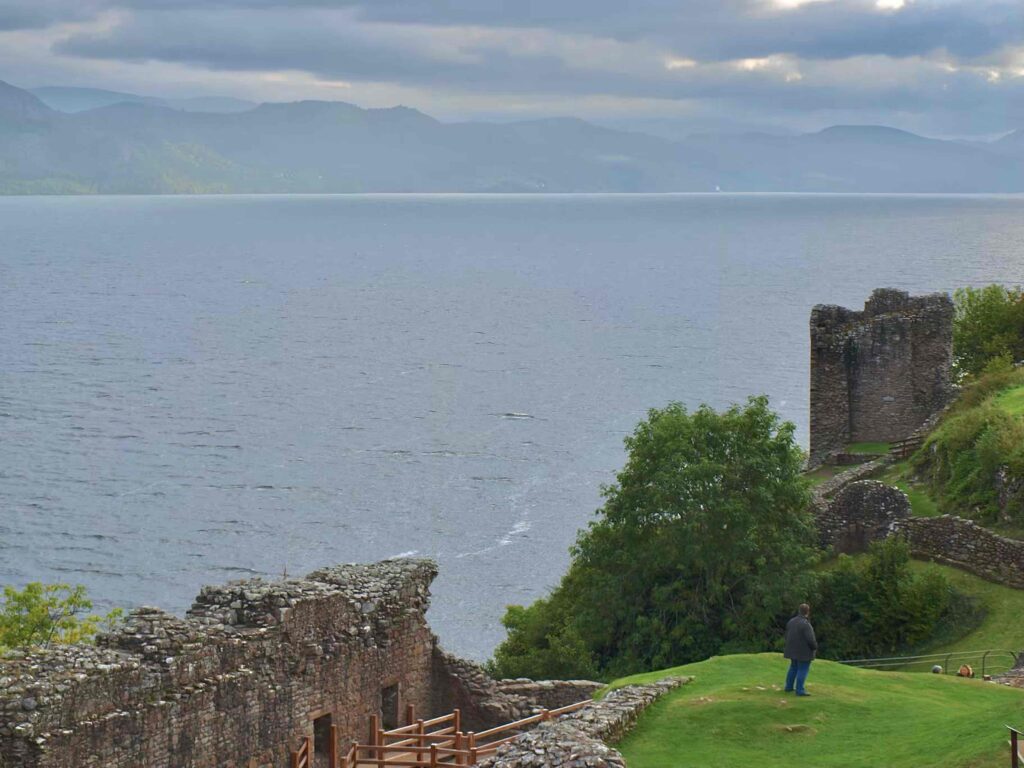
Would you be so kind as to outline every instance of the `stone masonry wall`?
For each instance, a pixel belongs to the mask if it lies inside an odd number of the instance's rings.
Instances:
[[[592,698],[595,693],[603,688],[604,684],[592,681],[580,680],[545,680],[537,681],[524,678],[497,680],[498,691],[527,699],[546,709],[556,709]]]
[[[288,754],[305,735],[313,736],[313,719],[329,713],[345,739],[361,736],[368,716],[381,711],[383,687],[397,685],[401,706],[411,702],[422,713],[432,713],[434,639],[424,617],[436,566],[428,560],[398,560],[368,565],[339,566],[314,572],[305,579],[271,583],[253,580],[203,590],[184,620],[150,607],[133,611],[120,631],[99,638],[97,646],[68,646],[0,658],[0,765],[4,768],[273,768],[288,764]]]
[[[863,550],[868,542],[896,534],[905,536],[915,557],[952,565],[993,582],[1024,590],[1024,541],[1002,537],[969,520],[949,515],[937,517],[911,517],[909,502],[903,492],[873,480],[862,480],[847,484],[831,499],[815,497],[814,510],[821,547],[842,552],[851,552]]]
[[[895,530],[906,535],[915,556],[955,566],[991,581],[1024,590],[1024,542],[1000,536],[968,520],[953,516],[945,515],[933,518],[910,518],[899,523]]]
[[[498,749],[497,753],[480,764],[486,768],[625,768],[625,762],[621,754],[609,744],[617,743],[634,727],[641,714],[661,697],[682,685],[689,682],[689,678],[667,678],[653,684],[627,686],[610,693],[605,697],[580,710],[539,726]]]
[[[833,305],[818,305],[812,309],[810,321],[811,370],[810,391],[810,465],[816,466],[854,441],[895,441],[906,437],[946,404],[951,395],[952,331],[953,303],[946,293],[912,297],[905,292],[891,289],[876,289],[860,312]]]
[[[433,677],[434,689],[433,706],[437,712],[448,712],[459,708],[464,731],[482,731],[497,725],[525,718],[540,711],[545,706],[525,696],[501,690],[497,682],[491,678],[479,664],[450,655],[438,647],[433,654]]]

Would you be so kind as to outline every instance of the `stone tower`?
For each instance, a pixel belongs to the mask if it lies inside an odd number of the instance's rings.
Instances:
[[[953,304],[947,293],[911,297],[907,292],[891,289],[875,289],[861,312],[834,305],[815,305],[810,318],[810,466],[816,466],[852,442],[900,440],[908,436],[948,402],[952,391],[951,377]]]

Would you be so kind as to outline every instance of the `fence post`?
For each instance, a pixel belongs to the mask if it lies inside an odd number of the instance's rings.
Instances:
[[[291,751],[291,768],[299,768],[299,751]]]
[[[368,744],[371,745],[377,744],[375,740],[379,729],[379,715],[374,714],[369,716],[369,727]]]
[[[460,709],[456,708],[453,711],[453,723],[454,731],[457,732],[461,730],[461,714]]]
[[[469,751],[469,765],[476,765],[478,760],[476,742],[476,733],[471,731],[467,735]]]
[[[543,708],[541,712],[541,718],[542,722],[550,719],[550,713],[547,708]]]
[[[464,765],[464,760],[461,752],[463,748],[463,735],[461,731],[457,731],[454,740],[454,749],[456,750],[455,759],[455,765],[459,766]]]
[[[378,751],[378,768],[385,768],[386,758],[387,760],[387,752],[382,748],[387,745],[383,729],[378,729],[376,737],[376,743],[378,746],[377,753]]]
[[[415,706],[412,704],[407,704],[406,709],[405,725],[412,725],[415,721]]]
[[[417,720],[416,743],[417,747],[423,746],[425,732],[425,728],[424,721],[421,719]]]
[[[1010,742],[1011,746],[1011,768],[1020,768],[1020,758],[1018,742],[1018,732],[1011,728],[1011,738]]]
[[[338,761],[338,749],[339,739],[337,726],[331,724],[329,731],[329,743],[328,748],[329,768],[339,768]]]

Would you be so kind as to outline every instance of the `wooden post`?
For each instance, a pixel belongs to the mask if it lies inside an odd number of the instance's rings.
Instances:
[[[385,768],[386,758],[387,760],[387,754],[385,750],[378,748],[378,768]],[[386,741],[384,735],[384,731],[379,728],[376,738],[376,743],[378,747],[382,747],[386,745]]]
[[[460,753],[463,749],[463,735],[461,731],[455,732],[454,747],[456,751],[455,760],[455,764],[459,766],[464,765],[463,755]]]
[[[291,754],[291,768],[299,768],[299,752],[294,750]]]
[[[313,763],[314,747],[313,738],[308,735],[305,739],[306,765],[312,767]]]
[[[425,728],[424,721],[421,719],[417,720],[416,746],[423,746],[424,739],[422,738],[425,733]]]
[[[380,726],[380,716],[375,714],[370,716],[369,721],[369,729],[368,744],[371,745],[377,744],[375,740]]]
[[[550,719],[550,713],[548,709],[544,708],[541,713],[541,718],[542,722]]]
[[[412,725],[415,721],[415,708],[413,704],[407,704],[406,708],[405,725]]]
[[[1018,731],[1011,729],[1011,768],[1020,768],[1020,757],[1018,739]]]
[[[438,768],[438,748],[436,744],[431,744],[430,749],[430,768]]]
[[[461,730],[461,714],[460,709],[456,708],[453,711],[453,726],[455,731],[457,732]]]
[[[338,756],[339,738],[338,729],[336,725],[331,725],[329,731],[329,737],[330,739],[328,748],[329,768],[339,768],[339,754]]]
[[[476,733],[471,731],[467,735],[469,750],[470,753],[469,758],[469,765],[477,765]]]

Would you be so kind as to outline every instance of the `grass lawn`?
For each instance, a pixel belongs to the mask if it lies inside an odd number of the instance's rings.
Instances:
[[[1024,649],[1024,591],[992,583],[952,567],[915,562],[913,567],[921,569],[929,567],[939,569],[949,580],[956,589],[981,601],[985,611],[985,618],[975,630],[953,642],[939,642],[921,649],[919,653],[962,652],[996,649],[1018,652]],[[995,661],[989,661],[998,673],[1008,668],[1009,660],[1000,657]],[[974,660],[968,661],[980,671],[980,665]],[[960,664],[954,657],[953,664]]]
[[[1008,389],[997,395],[994,399],[995,405],[1009,414],[1017,416],[1024,416],[1024,387],[1014,387]]]
[[[811,480],[812,486],[816,486],[834,477],[850,467],[844,467],[838,466],[824,465],[805,475]]]
[[[889,452],[890,448],[890,443],[886,442],[859,442],[850,444],[846,447],[846,452],[852,454],[885,454]]]
[[[930,495],[925,487],[921,484],[913,482],[907,479],[909,467],[908,462],[904,461],[893,465],[879,478],[881,481],[894,486],[906,493],[910,501],[913,515],[917,517],[935,517],[941,514],[937,503]]]
[[[790,768],[795,765],[823,768],[1004,768],[1009,763],[1005,724],[1024,725],[1024,691],[982,682],[944,676],[861,670],[825,661],[814,662],[808,682],[809,698],[797,698],[781,691],[787,664],[777,653],[715,657],[700,663],[618,680],[612,686],[655,680],[670,674],[693,676],[695,680],[663,698],[642,716],[635,730],[618,746],[631,768],[734,768],[745,765],[760,768]]]

